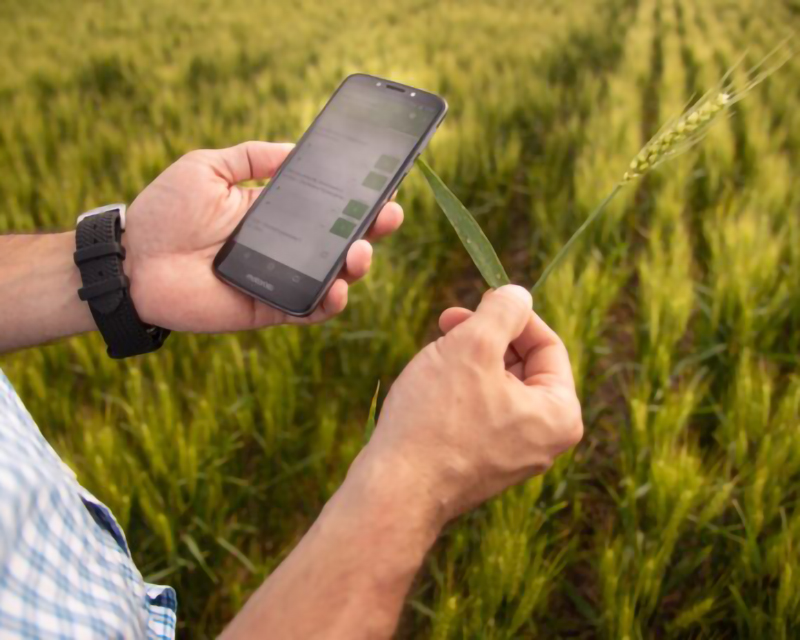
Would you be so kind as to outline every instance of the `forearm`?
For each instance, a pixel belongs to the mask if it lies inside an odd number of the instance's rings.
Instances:
[[[265,638],[300,639],[310,638],[343,639],[389,638],[395,629],[405,597],[416,574],[439,531],[439,516],[424,497],[414,493],[414,480],[399,469],[367,460],[362,456],[354,463],[345,482],[324,509],[320,517],[286,560],[253,596],[223,635],[224,640]]]
[[[77,292],[81,285],[80,274],[72,259],[76,241],[74,232],[56,234],[0,236],[0,354],[95,329],[95,325],[87,304],[78,299]]]

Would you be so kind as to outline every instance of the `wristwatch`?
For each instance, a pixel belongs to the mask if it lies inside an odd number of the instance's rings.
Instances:
[[[155,351],[162,346],[171,331],[162,328],[145,324],[139,318],[130,295],[130,282],[123,269],[125,250],[121,243],[121,236],[125,229],[126,204],[113,204],[84,212],[77,220],[74,260],[80,271],[83,287],[78,290],[79,298],[88,303],[97,326],[106,343],[108,356],[119,359]]]

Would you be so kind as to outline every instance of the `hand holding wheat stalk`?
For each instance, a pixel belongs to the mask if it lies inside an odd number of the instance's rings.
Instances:
[[[731,79],[732,74],[742,63],[744,56],[734,65],[716,85],[695,102],[689,104],[681,114],[668,121],[645,145],[631,162],[629,168],[608,194],[588,216],[546,267],[531,289],[533,296],[540,290],[553,270],[561,263],[572,247],[588,228],[603,212],[623,188],[667,161],[686,151],[703,140],[710,128],[725,114],[730,114],[730,108],[745,97],[749,92],[786,63],[793,55],[787,38],[747,73],[748,81],[741,90],[736,90]],[[491,244],[472,215],[426,163],[420,159],[420,166],[439,204],[489,286],[496,288],[510,281]]]

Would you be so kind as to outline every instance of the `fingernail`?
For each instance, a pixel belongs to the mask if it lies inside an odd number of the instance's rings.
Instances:
[[[498,292],[503,292],[504,294],[512,296],[518,299],[528,307],[532,307],[532,296],[528,290],[518,285],[505,285],[497,289]]]

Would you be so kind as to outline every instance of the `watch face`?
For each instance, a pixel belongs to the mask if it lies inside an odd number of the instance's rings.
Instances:
[[[117,203],[115,204],[108,205],[87,211],[78,216],[76,224],[78,224],[88,217],[101,214],[110,211],[119,210],[120,223],[121,229],[124,230],[126,223],[126,205],[122,203]]]

